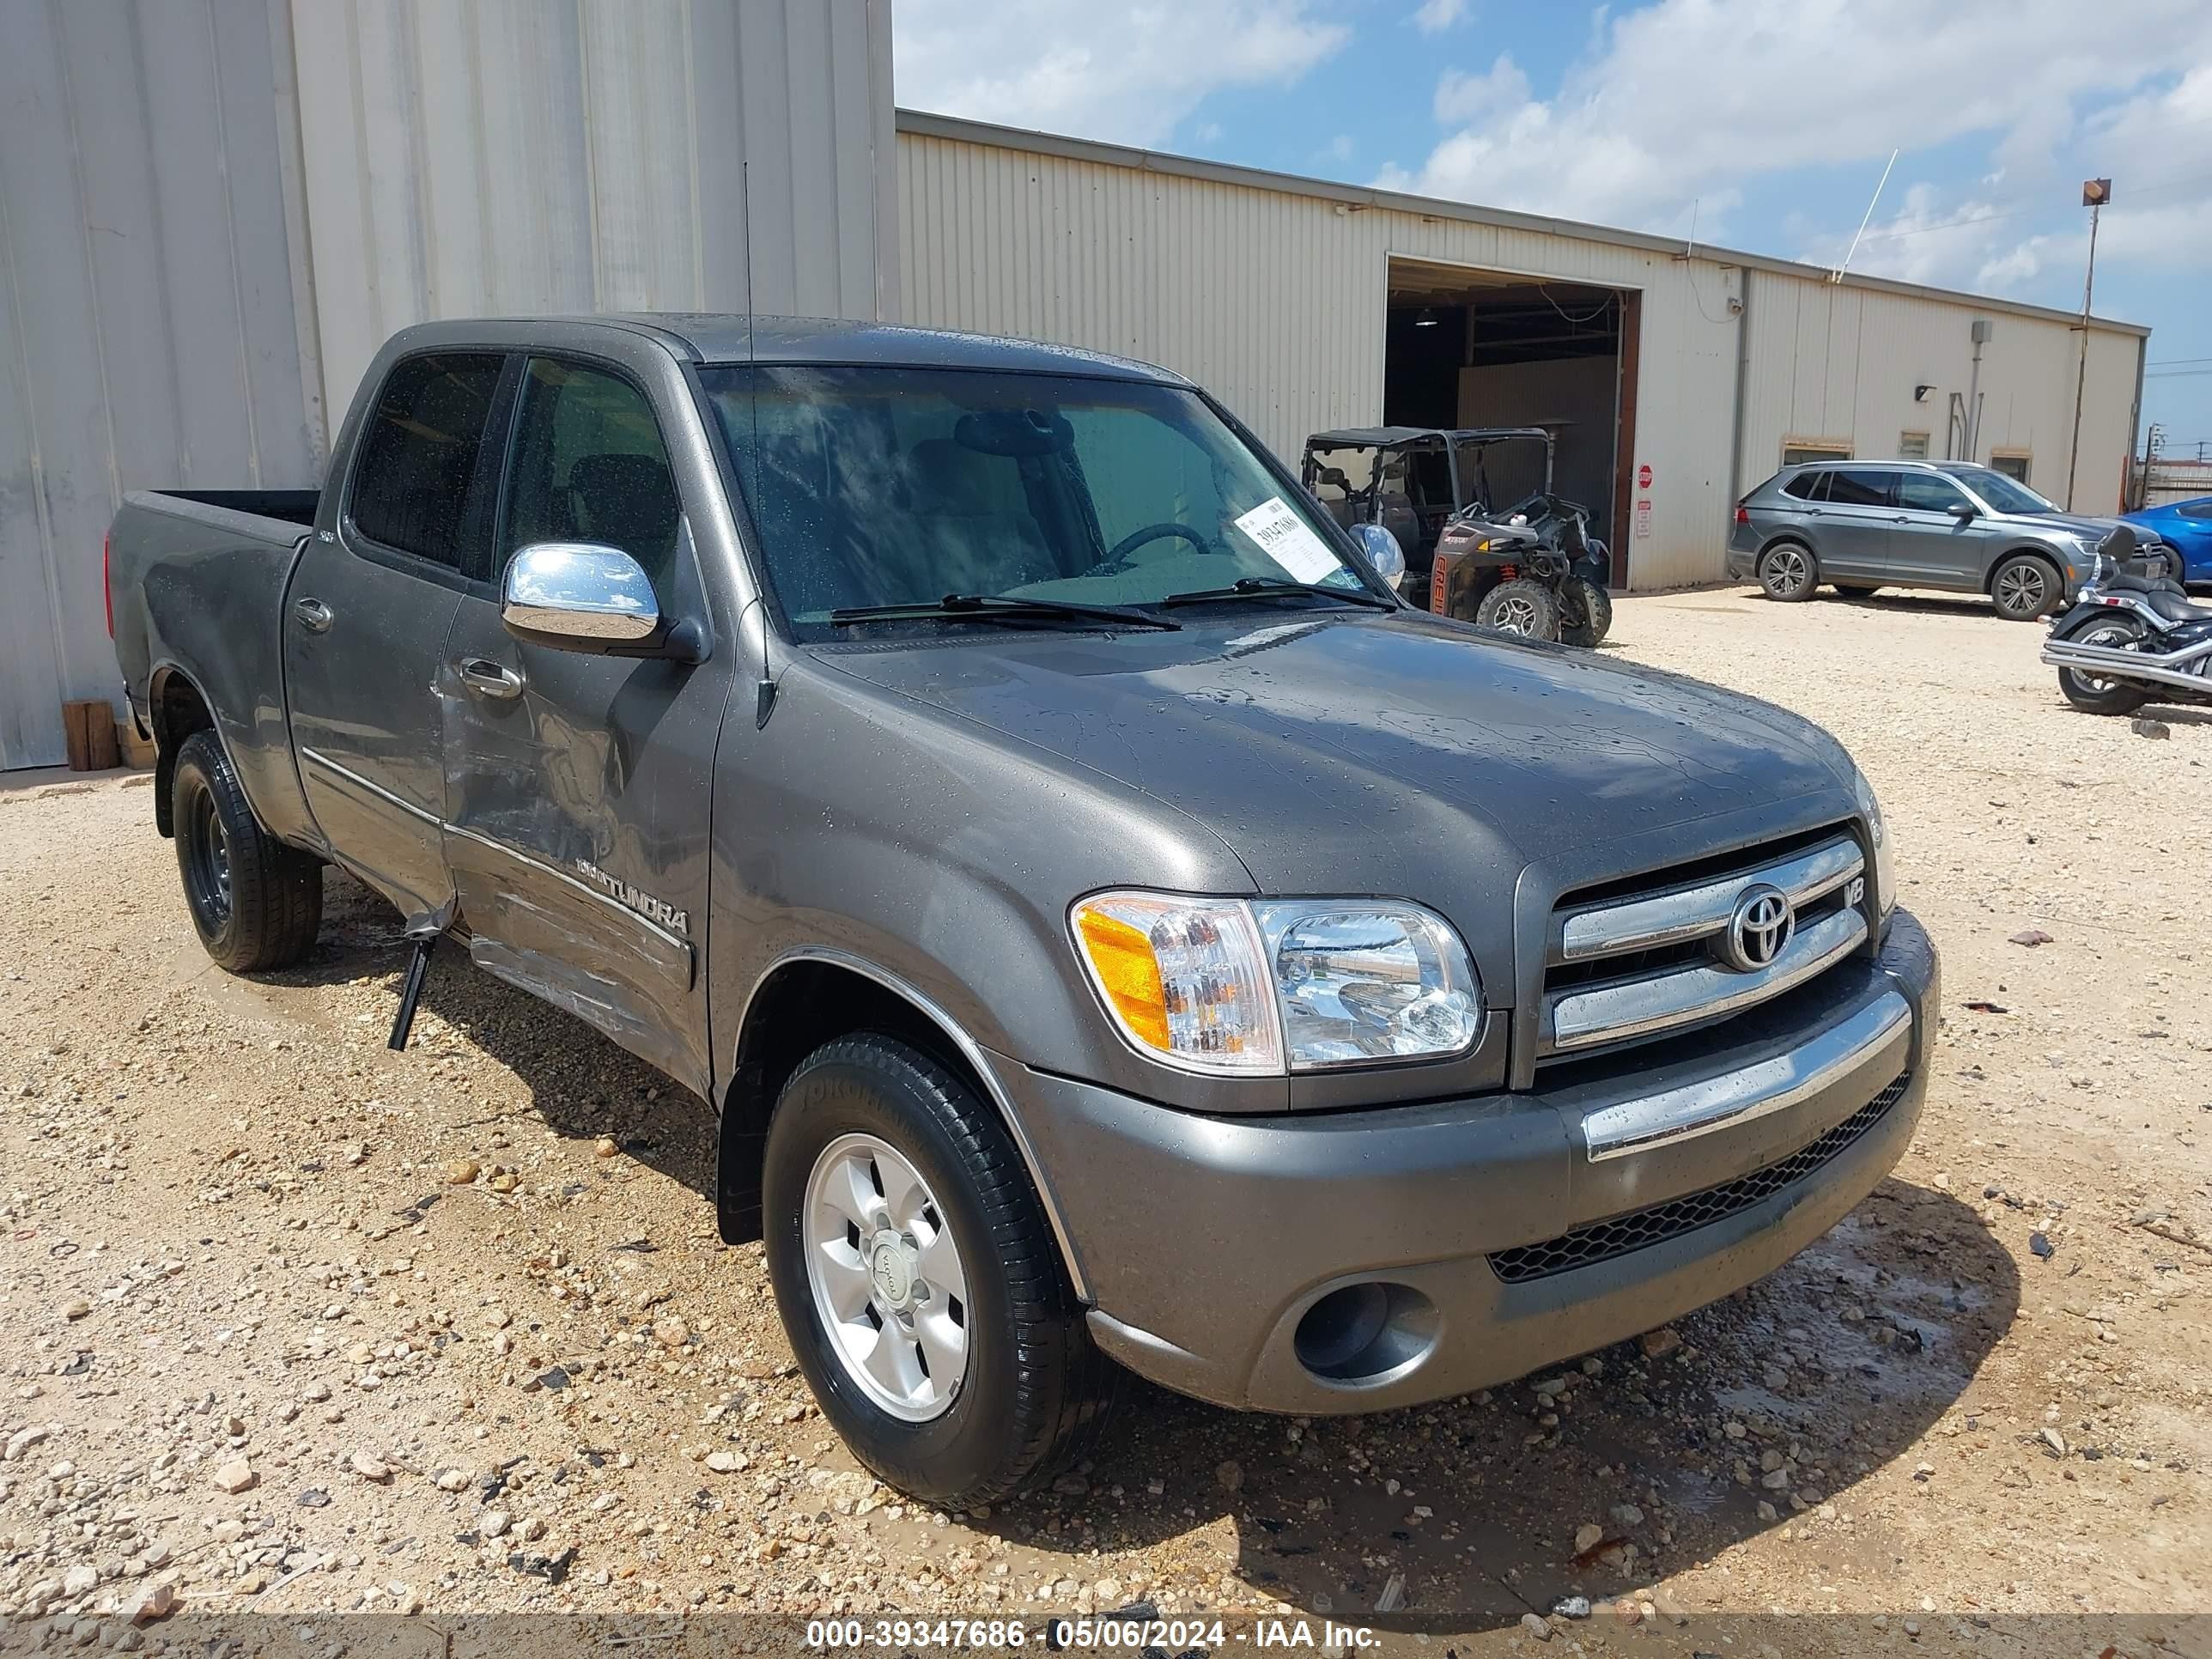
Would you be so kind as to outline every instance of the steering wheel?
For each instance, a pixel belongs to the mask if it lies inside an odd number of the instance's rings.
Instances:
[[[1173,537],[1187,540],[1200,553],[1209,550],[1209,540],[1194,529],[1179,523],[1163,521],[1142,526],[1118,541],[1102,561],[1082,574],[1086,576],[1109,574],[1127,568],[1127,555],[1137,548],[1157,539]]]

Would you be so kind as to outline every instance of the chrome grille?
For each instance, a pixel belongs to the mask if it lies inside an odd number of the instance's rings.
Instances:
[[[1869,930],[1863,899],[1865,860],[1856,836],[1840,830],[1805,844],[1747,852],[1741,864],[1719,874],[1702,866],[1687,879],[1671,882],[1661,872],[1648,887],[1584,902],[1571,895],[1557,910],[1539,1030],[1539,1054],[1548,1057],[1661,1034],[1737,1012],[1802,985],[1865,944]],[[1715,947],[1746,890],[1762,884],[1785,895],[1797,920],[1786,942],[1771,960],[1753,969],[1731,965]]]
[[[1500,1279],[1511,1284],[1539,1279],[1624,1255],[1742,1212],[1819,1170],[1875,1126],[1905,1096],[1911,1078],[1909,1073],[1899,1076],[1857,1113],[1789,1156],[1732,1182],[1569,1231],[1554,1238],[1490,1254],[1489,1263]]]

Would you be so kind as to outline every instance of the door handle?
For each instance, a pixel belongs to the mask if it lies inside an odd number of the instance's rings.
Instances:
[[[318,635],[328,632],[334,619],[334,612],[325,605],[318,599],[310,597],[301,599],[295,604],[294,615],[307,631]]]
[[[479,657],[459,659],[454,665],[464,687],[477,695],[499,700],[513,700],[520,695],[524,683],[520,675],[493,660]]]

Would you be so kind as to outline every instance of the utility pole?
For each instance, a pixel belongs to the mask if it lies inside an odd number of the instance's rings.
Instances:
[[[2094,288],[2094,256],[2100,208],[2112,199],[2112,181],[2108,178],[2084,181],[2081,202],[2093,211],[2081,321],[2081,359],[2077,373],[2077,389],[2069,465],[2067,505],[2069,511],[2074,508],[2075,477],[2078,471],[2080,434],[2086,381],[2086,363],[2089,338],[2089,323]]]

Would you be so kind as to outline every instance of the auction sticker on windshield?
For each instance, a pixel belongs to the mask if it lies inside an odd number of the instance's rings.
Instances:
[[[1279,495],[1234,520],[1234,524],[1297,580],[1308,583],[1318,582],[1343,567],[1341,562]]]

